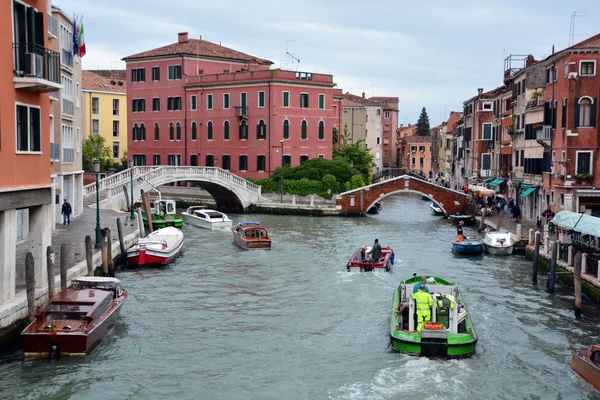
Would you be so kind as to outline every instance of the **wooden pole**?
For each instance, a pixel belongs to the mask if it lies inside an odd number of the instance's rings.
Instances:
[[[131,207],[130,200],[128,193],[127,185],[124,184],[123,187],[123,191],[125,198],[127,206],[127,211],[129,212],[131,211]]]
[[[552,248],[552,252],[551,265],[550,274],[548,282],[548,292],[552,294],[553,294],[555,289],[556,271],[558,248],[559,244],[560,246],[560,241],[556,240],[558,241],[555,241]]]
[[[110,277],[114,277],[115,275],[115,269],[114,262],[112,254],[112,238],[110,229],[108,227],[106,228],[105,228],[107,240],[107,256],[108,276]]]
[[[479,230],[477,231],[482,232],[485,228],[485,219],[487,215],[487,207],[484,207],[480,210],[482,210],[482,214],[479,226]]]
[[[102,229],[101,232],[101,250],[102,270],[103,276],[108,276],[108,261],[107,248],[106,233],[106,229]]]
[[[35,264],[33,256],[31,252],[26,253],[25,266],[26,289],[27,295],[28,317],[31,322],[35,317],[36,308],[35,299]]]
[[[541,233],[538,231],[539,232],[535,232],[534,247],[533,271],[532,276],[532,280],[533,284],[537,284],[538,280],[537,280],[539,261],[539,257]]]
[[[152,219],[152,217],[150,207],[149,197],[147,193],[146,194],[142,188],[141,190],[141,194],[143,201],[149,232],[153,232]]]
[[[127,259],[125,246],[123,234],[123,230],[121,220],[120,218],[117,218],[117,222],[118,236],[120,248],[120,257],[121,267],[125,267],[127,263]]]
[[[574,269],[574,279],[575,309],[575,317],[579,320],[581,317],[581,300],[582,295],[581,286],[581,266],[582,256],[580,252],[577,252],[575,256]]]
[[[52,298],[56,293],[55,279],[54,272],[54,252],[52,246],[48,246],[46,254],[47,258],[47,263],[48,285],[48,292],[49,298]]]
[[[141,208],[137,208],[137,217],[139,233],[139,237],[142,238],[146,236],[145,234],[145,230],[141,213]]]
[[[67,286],[67,245],[64,243],[62,243],[60,249],[60,275],[61,287],[61,291],[66,290]]]
[[[93,254],[92,246],[93,246],[92,240],[90,236],[89,235],[85,237],[85,251],[86,255],[87,273],[88,276],[94,276]]]

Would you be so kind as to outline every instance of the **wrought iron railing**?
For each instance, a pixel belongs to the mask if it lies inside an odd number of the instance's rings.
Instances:
[[[235,107],[236,111],[236,116],[238,117],[242,117],[244,118],[248,116],[247,111],[248,113],[248,107],[245,105],[241,106],[237,106]]]
[[[34,77],[56,83],[61,84],[60,67],[60,54],[35,43],[13,43],[14,71],[14,75],[18,77]]]

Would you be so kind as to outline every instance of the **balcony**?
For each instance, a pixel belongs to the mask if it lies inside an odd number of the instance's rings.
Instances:
[[[543,125],[541,130],[537,130],[536,135],[536,140],[541,144],[544,146],[550,146],[551,140],[552,131],[552,127],[548,125]]]
[[[248,107],[245,105],[241,106],[236,106],[235,108],[236,114],[236,116],[243,119],[247,119],[248,117],[247,110],[248,112]]]
[[[13,78],[15,89],[24,89],[41,93],[56,91],[62,89],[60,70],[60,56],[58,53],[33,43],[13,43],[13,51],[14,63]]]

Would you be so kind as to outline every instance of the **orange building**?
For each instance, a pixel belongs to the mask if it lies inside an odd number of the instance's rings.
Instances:
[[[15,301],[16,246],[19,241],[27,240],[35,262],[35,280],[37,288],[47,288],[46,267],[46,249],[51,243],[52,221],[51,205],[52,201],[51,188],[49,93],[61,90],[60,54],[48,49],[48,7],[46,0],[4,0],[0,6],[0,49],[5,52],[1,57],[0,68],[0,85],[2,92],[0,99],[0,185],[0,307]]]

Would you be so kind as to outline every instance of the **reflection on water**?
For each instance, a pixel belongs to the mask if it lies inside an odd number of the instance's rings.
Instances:
[[[256,219],[268,227],[273,239],[273,251],[242,251],[233,244],[230,231],[210,231],[184,226],[186,253],[166,269],[124,270],[117,275],[131,293],[115,329],[88,357],[64,358],[54,362],[24,360],[18,350],[0,358],[0,379],[3,399],[51,398],[314,399],[383,399],[402,398],[443,399],[520,398],[595,398],[588,387],[573,377],[569,369],[571,351],[600,342],[598,307],[586,302],[583,321],[573,320],[571,290],[559,285],[554,296],[546,294],[544,276],[538,286],[531,286],[530,265],[523,257],[457,256],[450,251],[455,228],[429,212],[428,203],[415,196],[396,196],[385,199],[383,213],[365,218],[334,218],[258,215],[235,215],[236,221]],[[479,336],[476,356],[465,360],[433,360],[392,353],[389,344],[389,321],[392,293],[402,278],[410,277],[413,273],[435,275],[458,281],[467,302]],[[396,262],[390,273],[346,273],[345,266],[353,251],[377,238],[396,252]],[[477,236],[476,231],[467,228],[466,236]]]

